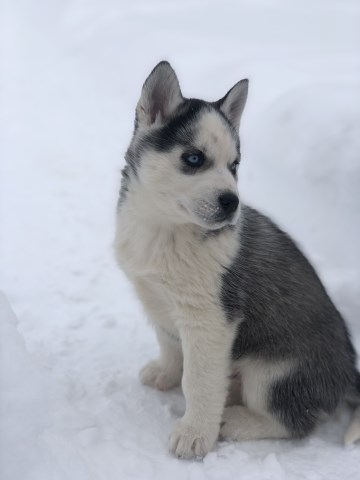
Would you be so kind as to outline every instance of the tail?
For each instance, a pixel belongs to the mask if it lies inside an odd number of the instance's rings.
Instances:
[[[354,443],[360,439],[360,372],[357,372],[357,374],[354,393],[351,396],[350,402],[357,405],[354,412],[353,417],[349,426],[345,434],[344,441],[345,445],[349,445]]]

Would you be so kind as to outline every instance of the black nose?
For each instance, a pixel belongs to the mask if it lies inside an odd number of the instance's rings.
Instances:
[[[239,199],[238,196],[233,193],[229,192],[220,195],[218,199],[221,206],[224,212],[229,213],[229,214],[234,212],[237,208],[239,203]]]

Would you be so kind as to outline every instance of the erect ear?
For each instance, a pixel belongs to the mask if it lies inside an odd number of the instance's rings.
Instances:
[[[248,85],[249,81],[247,79],[243,79],[236,84],[228,92],[224,97],[216,102],[217,107],[221,110],[231,123],[237,131],[239,129],[240,121],[242,113],[244,109],[248,93]]]
[[[175,110],[183,100],[178,80],[174,70],[168,62],[162,61],[154,68],[149,76],[146,80],[142,88],[141,96],[136,109],[136,119],[139,125],[150,126],[154,124],[159,125],[163,124]]]

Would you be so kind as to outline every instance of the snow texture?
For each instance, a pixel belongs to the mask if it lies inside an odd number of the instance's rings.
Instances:
[[[131,287],[115,264],[112,251],[116,202],[123,156],[132,132],[134,110],[143,81],[157,61],[169,59],[177,70],[184,95],[216,100],[241,78],[250,77],[250,94],[242,125],[242,159],[240,181],[242,199],[268,213],[295,237],[316,266],[334,301],[348,322],[356,347],[360,353],[360,55],[360,3],[355,0],[232,0],[217,1],[115,0],[3,0],[0,9],[1,86],[0,114],[0,288],[6,294],[0,297],[1,354],[0,361],[0,476],[2,480],[252,479],[297,480],[359,480],[360,444],[345,449],[342,442],[351,411],[342,408],[310,438],[300,441],[266,441],[218,444],[202,462],[179,461],[167,453],[167,439],[185,404],[180,389],[164,394],[139,385],[137,374],[142,365],[157,354],[156,341]]]

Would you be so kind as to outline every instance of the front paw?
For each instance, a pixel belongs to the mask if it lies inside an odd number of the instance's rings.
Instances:
[[[219,428],[215,426],[211,426],[205,422],[200,426],[196,426],[195,422],[181,420],[171,435],[169,449],[171,453],[178,457],[187,459],[195,457],[200,458],[204,457],[212,448],[218,436]]]
[[[159,360],[151,361],[141,369],[139,374],[140,380],[143,384],[162,391],[168,390],[176,386],[180,383],[181,379],[181,372],[175,372],[167,371],[161,364]]]

